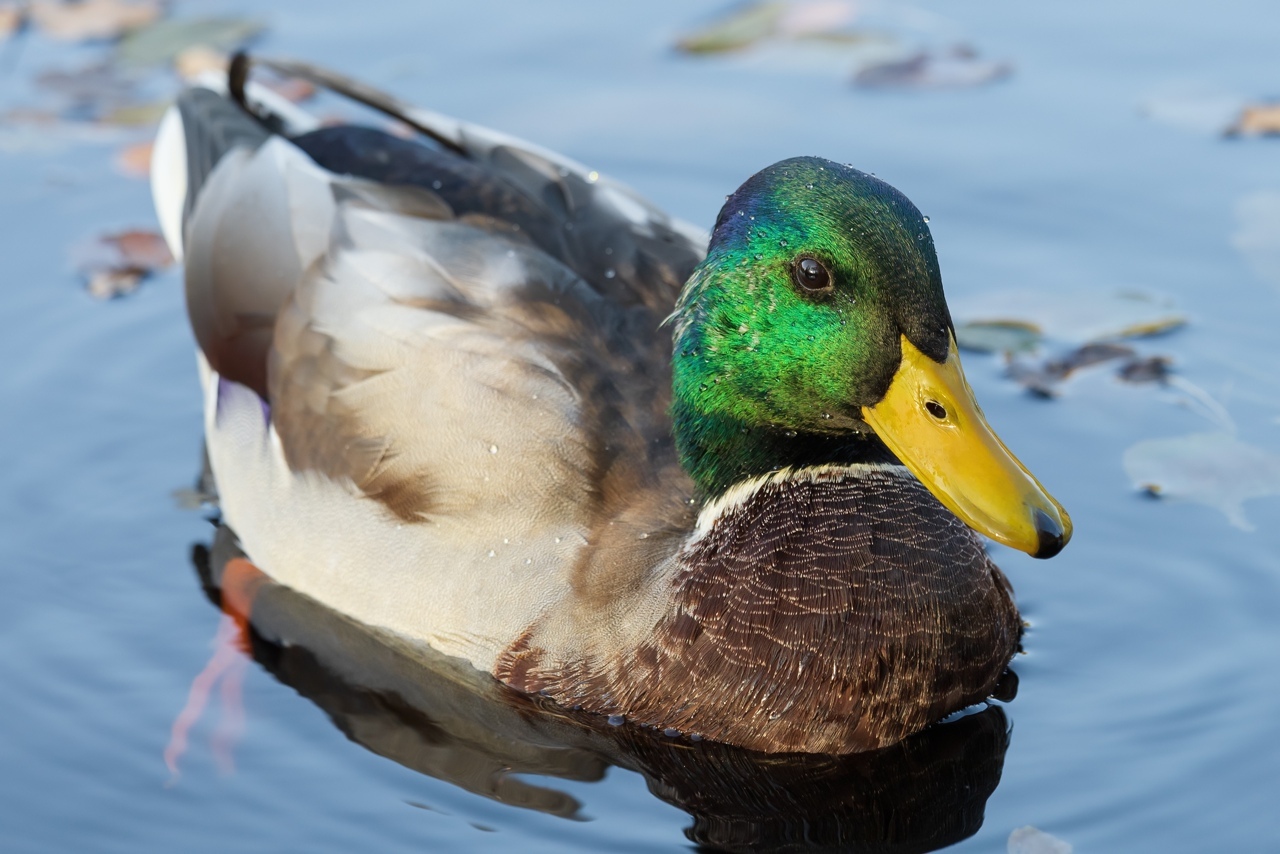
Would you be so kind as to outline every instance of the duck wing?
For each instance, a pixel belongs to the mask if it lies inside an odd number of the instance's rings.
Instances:
[[[362,620],[426,639],[485,668],[519,630],[560,601],[605,590],[639,590],[646,571],[671,554],[691,527],[690,484],[675,460],[669,418],[671,341],[658,329],[704,248],[692,233],[625,189],[569,162],[498,134],[448,120],[457,146],[408,141],[366,127],[312,129],[290,135],[288,116],[252,117],[222,93],[198,89],[185,93],[157,144],[160,161],[179,144],[187,166],[181,251],[185,254],[189,313],[209,371],[206,419],[210,456],[225,514],[251,558],[277,579]]]

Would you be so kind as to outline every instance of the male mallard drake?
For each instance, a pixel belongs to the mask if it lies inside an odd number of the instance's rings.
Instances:
[[[426,135],[413,141],[363,126],[322,127],[251,87],[245,100],[243,58],[233,65],[231,95],[194,87],[163,120],[152,181],[164,232],[185,264],[189,315],[202,356],[208,453],[224,515],[252,561],[276,580],[358,620],[462,658],[521,691],[546,693],[563,704],[767,751],[849,752],[888,744],[989,695],[1016,649],[1021,626],[1008,584],[970,528],[1041,558],[1055,554],[1070,538],[1069,517],[990,431],[962,374],[929,227],[914,205],[886,183],[852,168],[809,156],[780,162],[754,175],[725,202],[709,243],[621,185],[526,143],[414,108],[315,68],[281,65],[397,115]]]

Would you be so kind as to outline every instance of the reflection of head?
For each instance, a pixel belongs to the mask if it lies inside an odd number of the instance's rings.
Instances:
[[[257,596],[252,615],[254,657],[277,678],[320,706],[347,736],[368,749],[419,772],[504,803],[575,818],[580,804],[567,794],[518,779],[521,773],[585,781],[601,780],[609,763],[641,772],[655,795],[689,813],[695,819],[686,833],[694,842],[725,851],[848,850],[870,852],[927,852],[965,839],[980,828],[987,800],[998,784],[1009,739],[1005,714],[997,707],[929,728],[885,749],[846,756],[761,754],[711,742],[692,743],[631,726],[612,727],[597,717],[568,711],[506,689],[487,675],[420,647],[403,648],[306,597],[269,583]],[[193,562],[215,604],[224,564],[240,553],[229,530],[221,527],[212,548],[196,547]]]

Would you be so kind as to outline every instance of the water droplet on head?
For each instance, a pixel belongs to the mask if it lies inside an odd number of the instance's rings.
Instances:
[[[622,715],[609,715],[606,722],[611,726],[617,727],[618,726],[622,726],[625,722],[625,717]]]
[[[664,736],[671,738],[675,738],[679,736],[680,732],[676,729],[671,727],[666,727],[663,731]]]
[[[923,216],[923,222],[927,224],[928,223],[930,222],[930,217],[928,216]]]
[[[600,177],[598,171],[592,170],[587,175],[586,180],[590,183],[594,183],[598,181]]]
[[[498,452],[498,447],[495,445],[491,445],[488,451],[492,454],[497,454]]]
[[[814,184],[809,182],[806,186],[806,188],[810,190],[814,189]]]
[[[788,244],[787,240],[785,239],[780,239],[779,242],[780,247],[781,247],[785,248]]]
[[[793,438],[798,435],[797,431],[791,430],[784,431],[784,436],[789,438]]]
[[[697,733],[691,733],[688,738],[692,741],[698,742],[702,740],[702,736]]]

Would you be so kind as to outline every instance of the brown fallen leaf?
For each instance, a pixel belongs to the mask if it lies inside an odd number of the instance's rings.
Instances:
[[[1156,355],[1149,357],[1132,359],[1124,363],[1117,372],[1117,376],[1123,381],[1136,384],[1149,383],[1166,384],[1172,374],[1172,361],[1169,357]]]
[[[1227,137],[1248,136],[1269,136],[1280,135],[1280,103],[1265,103],[1245,106],[1236,119],[1222,134]]]
[[[162,236],[152,231],[134,229],[101,236],[77,251],[78,265],[86,280],[86,287],[91,295],[103,299],[126,295],[134,291],[143,280],[153,273],[169,266],[174,260]]]
[[[27,18],[27,9],[25,4],[13,2],[0,3],[0,40],[3,40],[21,31],[25,25]]]
[[[184,49],[174,57],[174,69],[182,80],[189,83],[208,72],[225,73],[229,65],[229,57],[223,52],[204,44],[198,44]]]
[[[126,177],[146,179],[150,177],[150,167],[153,150],[153,141],[148,140],[127,146],[119,150],[114,159],[113,164],[117,171]]]
[[[958,45],[940,53],[921,52],[907,58],[890,60],[869,65],[859,70],[854,77],[854,85],[861,88],[894,89],[947,89],[975,87],[1002,80],[1012,74],[1013,68],[1007,63],[980,59],[972,48],[966,45]]]
[[[113,40],[129,32],[152,24],[162,16],[163,8],[159,0],[83,0],[74,3],[57,0],[34,0],[29,9],[30,19],[35,26],[51,38],[68,41]]]
[[[1052,398],[1057,396],[1056,386],[1079,369],[1126,357],[1135,357],[1134,349],[1125,345],[1109,342],[1093,342],[1076,348],[1061,357],[1048,359],[1037,367],[1014,360],[1008,364],[1008,375],[1032,394],[1044,398]]]

